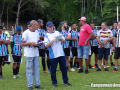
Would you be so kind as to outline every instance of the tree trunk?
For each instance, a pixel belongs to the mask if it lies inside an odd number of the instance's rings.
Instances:
[[[83,0],[82,1],[82,6],[81,13],[81,17],[83,14]]]
[[[85,12],[85,0],[84,1],[84,14]]]
[[[101,12],[103,18],[102,6],[102,1],[100,0]]]
[[[97,4],[97,0],[96,0],[95,5],[95,11],[96,13]]]

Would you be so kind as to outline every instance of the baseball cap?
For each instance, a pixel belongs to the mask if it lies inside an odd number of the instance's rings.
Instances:
[[[37,22],[39,22],[44,21],[42,19],[38,19]]]
[[[7,28],[3,27],[4,30]]]
[[[21,31],[21,26],[17,26],[16,29],[16,31]]]
[[[28,20],[27,25],[29,25],[31,21],[29,21]]]
[[[50,27],[50,26],[54,25],[52,21],[48,21],[46,24],[46,27]]]
[[[82,17],[78,20],[86,21],[86,17],[83,16],[84,17]]]
[[[65,22],[66,24],[66,21],[62,21],[61,24],[61,28]]]
[[[114,23],[118,23],[116,20]]]

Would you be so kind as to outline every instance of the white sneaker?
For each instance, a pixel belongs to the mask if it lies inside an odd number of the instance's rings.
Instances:
[[[13,79],[16,79],[17,78],[15,74],[13,77]]]
[[[75,71],[75,69],[73,68],[71,68],[70,71]]]

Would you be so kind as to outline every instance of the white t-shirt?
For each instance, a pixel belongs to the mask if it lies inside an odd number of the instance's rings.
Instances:
[[[29,43],[29,42],[33,42],[37,43],[39,39],[39,32],[37,30],[33,31],[32,31],[29,29],[28,29],[22,33],[22,42]],[[34,57],[39,56],[39,54],[38,47],[36,47],[29,45],[31,46],[24,46],[24,56],[29,57]]]
[[[63,49],[63,45],[61,41],[57,42],[58,43],[54,42],[53,43],[48,49],[49,51],[49,55],[50,59],[56,58],[61,56],[65,56]],[[54,40],[56,36],[60,35],[61,34],[57,31],[52,32],[54,33],[50,33],[48,32],[44,37],[44,38],[45,43],[46,41],[45,46],[53,40]],[[62,38],[64,38],[63,36]]]

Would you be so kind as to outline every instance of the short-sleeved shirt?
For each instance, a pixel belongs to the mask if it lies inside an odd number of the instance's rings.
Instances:
[[[103,44],[103,41],[108,39],[113,38],[113,34],[111,30],[109,29],[105,31],[101,29],[102,30],[99,30],[97,34],[97,38],[100,38],[101,45],[102,43],[104,46],[104,48],[110,48],[110,42],[108,42],[105,44]],[[100,44],[99,46],[98,44],[98,48],[101,48]]]
[[[90,45],[93,46],[98,46],[98,43],[96,39],[97,38],[90,40]],[[97,35],[97,33],[98,31],[99,30],[96,29],[92,30],[94,35],[98,36]]]
[[[78,32],[79,31],[75,31],[71,30],[70,33],[72,39],[77,38],[79,37]],[[70,41],[70,46],[74,47],[78,47],[78,40],[72,40],[74,41]]]
[[[81,25],[80,34],[78,45],[81,46],[83,46],[85,42],[89,37],[92,32],[92,30],[90,26],[91,25],[85,24],[86,25],[82,26]],[[90,41],[89,42],[88,40],[87,45],[90,45]]]
[[[114,37],[115,37],[116,31],[119,29],[114,29],[110,30],[112,31]],[[113,42],[110,42],[110,44],[113,44]]]
[[[22,42],[26,43],[33,42],[37,43],[39,40],[39,34],[38,30],[32,31],[29,29],[25,30],[22,34]],[[29,57],[34,57],[39,56],[39,54],[38,47],[35,47],[30,45],[28,46],[24,46],[24,56]]]
[[[12,48],[12,53],[11,51],[12,55],[21,56],[22,56],[22,48],[21,44],[22,34],[19,35],[16,33],[12,35],[10,39],[11,42],[13,43]]]
[[[45,34],[45,30],[43,29],[38,29],[39,35],[40,36],[44,36]],[[43,44],[38,48],[41,49],[45,49],[45,45]],[[44,41],[44,39],[42,40],[40,40],[40,42]]]
[[[115,35],[116,41],[116,46],[115,44],[116,47],[120,47],[120,29],[118,29],[118,32],[117,30]]]
[[[69,34],[68,30],[62,31],[63,30],[58,31],[65,37],[67,37]],[[68,48],[69,46],[69,41],[67,40],[66,39],[64,45],[63,43],[63,48]]]
[[[5,56],[9,54],[8,49],[8,45],[4,44],[1,44],[0,47],[0,56]],[[1,34],[0,35],[0,39],[3,40],[9,40],[9,36],[8,38],[7,34],[3,33]]]
[[[56,58],[61,56],[65,56],[63,49],[63,45],[61,41],[57,42],[58,43],[54,42],[53,43],[48,49],[49,51],[49,55],[50,59]],[[56,36],[60,35],[61,34],[57,31],[55,31],[52,33],[48,32],[44,37],[44,39],[45,43],[46,41],[45,46],[53,40],[54,40]],[[63,36],[63,38],[64,38],[64,37]]]

